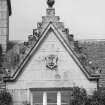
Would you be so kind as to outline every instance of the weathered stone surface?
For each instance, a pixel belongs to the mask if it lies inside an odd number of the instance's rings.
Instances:
[[[9,24],[8,26],[9,20],[9,12],[7,2],[7,0],[0,0],[0,41],[1,39],[0,43],[2,47],[3,53],[5,53],[7,49],[7,45],[9,36],[8,37],[9,33],[9,28],[8,30],[9,26],[8,28]]]
[[[39,47],[37,51],[34,54],[32,58],[24,69],[24,71],[19,77],[17,81],[12,83],[8,83],[7,86],[8,89],[26,89],[26,87],[29,88],[46,88],[65,87],[69,87],[78,86],[86,88],[89,93],[95,89],[97,88],[97,84],[94,80],[94,82],[88,80],[84,74],[72,58],[66,50],[64,46],[61,43],[53,32],[53,31],[49,32],[48,31],[48,35],[46,38]],[[46,69],[46,64],[45,57],[51,54],[52,54],[59,56],[58,57],[58,64],[57,62],[58,67],[57,70],[55,70],[53,71],[47,68]],[[57,74],[59,77],[60,78],[56,78]]]

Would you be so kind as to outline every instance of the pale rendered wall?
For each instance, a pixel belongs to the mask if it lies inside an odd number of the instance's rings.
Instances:
[[[77,86],[85,88],[89,92],[90,92],[97,88],[97,83],[94,81],[89,81],[84,74],[77,65],[60,42],[54,34],[52,31],[44,41],[37,51],[36,51],[34,55],[30,61],[24,69],[22,74],[21,74],[16,82],[10,83],[7,84],[7,88],[10,89],[20,89],[37,88],[46,88],[63,87],[70,87]],[[45,57],[51,54],[54,54],[58,56],[58,69],[55,71],[49,70],[47,67],[46,69],[46,64]]]

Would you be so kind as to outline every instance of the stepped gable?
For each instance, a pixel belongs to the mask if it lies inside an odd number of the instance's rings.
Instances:
[[[99,77],[99,69],[95,69],[95,70],[92,68],[91,67],[87,62],[86,54],[83,52],[83,48],[85,48],[85,46],[83,46],[85,43],[83,45],[74,40],[74,35],[73,35],[69,33],[69,29],[65,27],[63,22],[60,22],[60,18],[59,16],[55,16],[55,9],[52,7],[48,7],[46,11],[46,16],[42,16],[42,22],[38,22],[37,24],[37,28],[35,29],[33,29],[33,34],[28,36],[28,42],[20,43],[16,45],[10,50],[7,52],[6,56],[7,62],[4,63],[5,67],[9,70],[9,74],[8,72],[10,78],[8,79],[12,80],[16,75],[20,75],[19,74],[25,65],[31,57],[33,52],[37,50],[37,48],[40,44],[44,37],[45,32],[51,28],[51,29],[55,30],[55,32],[60,34],[61,40],[63,40],[63,43],[66,44],[67,48],[71,51],[73,57],[79,66],[87,76],[89,80],[90,79],[98,79]],[[10,61],[10,64],[8,64],[8,61]],[[16,60],[15,63],[14,65],[14,60]],[[12,58],[10,56],[11,54]],[[13,55],[15,56],[12,56]]]
[[[79,41],[81,40],[76,41],[74,40],[69,42],[67,41],[70,46],[83,66],[84,66],[91,75],[95,75],[100,74],[105,71],[105,41],[103,40],[83,40]],[[8,51],[7,54],[7,55],[11,55],[10,54],[12,51],[17,53],[17,51],[19,55],[21,59],[20,58],[19,64],[16,65],[22,64],[21,63],[25,58],[31,50],[33,47],[34,46],[37,44],[38,40],[39,39],[35,39],[34,40],[35,36],[31,35],[29,35],[29,41],[28,42],[20,43],[22,42],[16,43],[15,42],[15,46]],[[83,56],[85,61],[85,63],[82,63],[82,59],[81,56]],[[18,67],[17,65],[16,67],[13,71],[15,72]],[[78,45],[75,44],[75,42],[79,42],[77,43]],[[15,50],[18,49],[18,51]],[[30,37],[31,36],[31,39]]]

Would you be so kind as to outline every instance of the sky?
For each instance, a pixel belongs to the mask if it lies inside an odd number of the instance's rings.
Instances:
[[[74,36],[76,40],[85,39],[105,39],[105,0],[54,0],[56,1],[54,7],[56,11],[56,15],[59,16],[60,16],[61,22],[64,22],[66,28],[69,28],[71,34],[74,34]],[[48,7],[46,3],[47,0],[11,0],[12,11],[12,15],[10,17],[10,27],[9,32],[10,36],[10,40],[20,40],[25,41],[28,39],[28,35],[31,35],[32,33],[32,29],[35,29],[38,21],[39,22],[40,22],[42,17],[46,15],[46,8]]]

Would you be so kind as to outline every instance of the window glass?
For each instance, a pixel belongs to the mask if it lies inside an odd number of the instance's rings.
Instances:
[[[47,101],[47,105],[57,105],[57,92],[59,91],[46,91],[47,95],[46,93],[47,97],[46,95],[47,100],[45,101]],[[43,91],[36,91],[32,92],[33,96],[33,105],[43,105]],[[61,93],[61,105],[70,105],[71,93],[70,91],[60,91]]]
[[[57,92],[53,91],[49,91],[48,93],[47,91],[47,101],[48,105],[52,104],[50,105],[56,105],[57,103]]]
[[[62,105],[69,105],[70,103],[70,93],[71,95],[70,91],[61,91],[61,101]]]
[[[43,92],[35,91],[37,92],[33,92],[33,101],[34,105],[42,105],[43,103]]]

